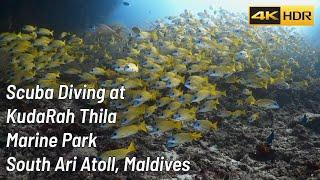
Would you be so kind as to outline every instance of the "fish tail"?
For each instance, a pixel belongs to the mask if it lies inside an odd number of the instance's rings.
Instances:
[[[134,142],[131,142],[127,149],[129,150],[127,151],[133,152],[137,150],[136,146]]]
[[[218,122],[214,122],[213,124],[212,122],[211,128],[215,130],[218,129]]]
[[[270,80],[270,84],[275,84],[275,79],[271,77]]]
[[[196,113],[197,109],[196,107],[193,107],[193,109],[192,107],[190,111],[193,113]]]
[[[176,122],[175,124],[175,128],[179,130],[181,130],[182,126],[182,122]]]
[[[221,94],[221,95],[226,97],[227,96],[226,91],[222,91]]]
[[[268,85],[269,84],[265,83],[264,88],[267,89],[268,89]]]
[[[201,135],[203,134],[194,132],[193,134],[192,132],[193,139],[196,140],[201,138],[203,136]]]
[[[145,131],[143,132],[148,132],[145,122],[143,121],[140,125],[140,130]]]

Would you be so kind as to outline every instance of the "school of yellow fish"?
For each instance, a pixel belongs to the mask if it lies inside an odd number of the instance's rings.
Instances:
[[[81,38],[75,34],[64,32],[59,35],[48,29],[27,25],[18,33],[1,33],[0,38],[0,51],[9,54],[8,72],[4,76],[7,82],[23,87],[31,87],[37,84],[45,88],[58,88],[60,84],[73,84],[81,87],[85,84],[91,88],[112,88],[126,86],[126,101],[111,101],[105,103],[106,107],[117,110],[120,115],[117,126],[106,126],[103,128],[115,128],[110,139],[123,139],[138,133],[156,138],[167,136],[167,147],[171,148],[200,139],[208,132],[219,128],[217,120],[206,117],[215,117],[225,119],[246,119],[250,124],[259,120],[261,111],[280,108],[279,104],[269,97],[261,98],[256,98],[255,90],[259,89],[267,92],[271,89],[300,89],[308,86],[308,79],[293,79],[294,72],[301,70],[298,62],[292,54],[302,54],[300,37],[294,34],[290,29],[278,28],[257,28],[248,26],[247,17],[239,14],[235,15],[224,10],[206,11],[194,15],[187,11],[178,16],[173,16],[154,22],[153,28],[144,31],[137,27],[127,30],[118,31],[103,27],[95,32],[89,32]],[[128,148],[124,148],[108,151],[101,154],[102,160],[115,155],[118,160],[137,150],[135,143],[131,142]],[[234,109],[228,109],[220,102],[225,99],[231,100],[234,105]]]

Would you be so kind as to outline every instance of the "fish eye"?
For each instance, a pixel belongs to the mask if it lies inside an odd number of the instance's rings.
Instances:
[[[193,100],[197,99],[197,96],[193,96],[192,100],[193,98]]]
[[[139,103],[139,101],[134,101],[134,105],[138,105]]]
[[[114,132],[112,134],[113,138],[115,136],[117,136],[117,134],[118,133]]]

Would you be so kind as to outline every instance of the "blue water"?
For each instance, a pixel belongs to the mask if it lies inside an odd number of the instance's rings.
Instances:
[[[312,39],[314,43],[320,45],[319,35],[320,33],[320,24],[319,20],[320,14],[320,1],[312,0],[305,1],[303,0],[296,0],[291,2],[283,0],[272,1],[268,0],[260,0],[258,1],[250,0],[186,0],[128,0],[124,2],[129,2],[130,6],[121,5],[116,7],[113,11],[108,17],[105,21],[105,23],[115,23],[125,25],[129,27],[137,26],[142,27],[149,27],[152,22],[158,19],[173,15],[178,15],[187,9],[195,13],[202,11],[205,9],[209,9],[210,5],[214,8],[222,8],[230,11],[237,12],[247,13],[249,5],[263,5],[267,6],[274,5],[289,5],[289,3],[293,5],[314,5],[316,8],[316,25],[312,27],[297,27],[298,30],[303,33],[306,39]]]

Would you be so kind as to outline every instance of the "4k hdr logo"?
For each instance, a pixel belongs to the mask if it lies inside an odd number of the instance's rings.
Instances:
[[[314,24],[314,7],[312,6],[282,6],[280,7],[250,7],[249,12],[249,24],[254,25],[274,25],[295,26],[313,26]]]

